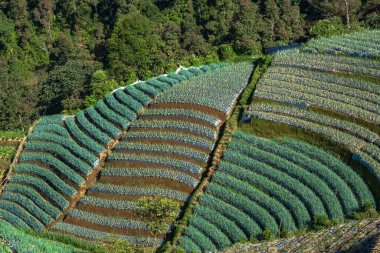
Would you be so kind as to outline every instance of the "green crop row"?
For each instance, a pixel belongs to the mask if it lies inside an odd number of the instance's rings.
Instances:
[[[162,143],[157,143],[135,142],[119,142],[114,148],[114,150],[119,151],[125,151],[129,152],[138,151],[143,151],[149,153],[153,152],[160,154],[168,154],[179,155],[189,157],[205,163],[208,162],[209,154],[186,146],[174,145]]]
[[[18,164],[17,164],[14,170],[15,173],[20,173],[31,174],[40,178],[47,182],[47,183],[55,188],[60,192],[66,196],[71,197],[77,192],[74,188],[67,184],[54,173],[48,169],[39,166],[34,164],[20,163]]]
[[[94,109],[94,107],[89,107],[91,108],[86,109],[85,114],[96,127],[109,135],[110,137],[115,138],[121,134],[121,131],[110,122],[107,120]]]
[[[166,166],[174,168],[181,170],[190,172],[196,175],[200,175],[204,169],[198,165],[191,162],[179,159],[172,157],[156,156],[152,155],[130,154],[124,154],[112,152],[108,159],[110,161],[120,161],[137,162],[151,164]]]
[[[350,216],[354,212],[359,211],[359,205],[350,187],[332,170],[320,163],[302,154],[280,145],[272,141],[252,136],[245,135],[239,132],[234,135],[235,139],[233,140],[231,148],[235,148],[235,150],[245,150],[249,151],[249,149],[252,145],[262,150],[270,153],[276,155],[276,158],[282,158],[300,167],[304,170],[318,177],[335,193],[341,204],[346,216]]]
[[[87,150],[88,149],[83,148],[76,143],[63,137],[62,136],[48,133],[44,133],[40,132],[42,133],[33,133],[28,136],[28,140],[36,141],[39,140],[48,142],[52,142],[58,144],[67,149],[76,156],[80,158],[87,163],[92,166],[95,167],[98,162],[98,158]]]
[[[154,120],[142,119],[135,122],[134,127],[139,128],[165,128],[175,130],[183,130],[192,132],[197,133],[203,135],[212,139],[216,139],[217,137],[216,129],[202,125],[190,122],[181,121],[169,120]]]
[[[76,115],[76,119],[78,124],[81,128],[81,129],[85,130],[86,133],[93,138],[98,142],[103,145],[107,145],[112,139],[105,133],[100,130],[87,119],[85,115],[84,111],[81,111]]]
[[[42,124],[37,124],[33,131],[33,133],[37,134],[44,133],[54,133],[63,137],[68,138],[69,138],[70,135],[66,128],[62,127],[64,126],[50,124],[46,125]]]
[[[7,191],[1,195],[0,203],[1,202],[5,200],[16,204],[21,208],[25,210],[33,217],[40,222],[45,226],[52,222],[53,221],[52,217],[47,214],[46,212],[36,205],[33,201],[26,197],[20,194],[15,193],[8,191]],[[26,218],[24,217],[19,217],[22,218]]]
[[[114,228],[129,229],[143,230],[147,230],[148,229],[143,221],[132,221],[122,218],[116,218],[108,216],[103,216],[93,213],[76,209],[74,209],[69,212],[68,216],[72,217],[76,219],[82,220],[95,224]]]
[[[111,122],[116,125],[123,129],[125,129],[129,126],[130,122],[129,120],[118,114],[108,107],[103,100],[99,100],[96,105],[95,108],[103,117]]]
[[[23,184],[32,186],[35,190],[44,194],[48,199],[62,210],[64,210],[69,204],[69,202],[58,192],[48,184],[44,181],[38,178],[29,175],[21,174],[14,174],[10,180],[11,183],[15,183],[16,185]]]
[[[160,140],[165,141],[173,141],[182,143],[186,144],[190,144],[199,147],[209,150],[212,150],[215,144],[213,141],[196,136],[188,135],[184,133],[175,132],[171,132],[149,131],[151,132],[143,131],[131,131],[126,134],[121,141],[135,142],[139,142],[139,140],[152,139]]]
[[[221,122],[221,120],[215,116],[206,113],[201,111],[195,110],[180,109],[168,108],[151,108],[145,112],[142,116],[142,117],[153,116],[176,117],[180,118],[178,119],[185,118],[189,118],[203,121],[213,126],[218,126]]]
[[[71,234],[94,239],[102,241],[111,241],[117,238],[135,244],[149,245],[153,246],[154,245],[158,245],[162,243],[162,240],[151,238],[140,237],[130,236],[119,235],[96,230],[86,228],[71,224],[60,222],[53,226],[54,229]]]
[[[58,217],[61,213],[61,211],[50,203],[50,202],[44,199],[37,191],[30,187],[26,185],[22,185],[9,184],[6,188],[6,193],[5,191],[4,195],[9,193],[10,192],[16,193],[24,196],[28,198],[34,202],[40,209],[47,213],[50,217],[54,219]]]
[[[137,203],[133,201],[129,201],[117,200],[107,199],[85,195],[81,198],[79,203],[87,205],[94,206],[102,207],[110,209],[124,210],[135,211],[137,207]]]
[[[148,196],[165,197],[177,200],[186,201],[187,197],[189,196],[185,193],[174,190],[158,188],[146,188],[132,187],[104,184],[99,183],[94,185],[89,188],[90,191],[107,193],[114,194],[124,195],[143,196]]]
[[[60,160],[74,171],[79,175],[87,175],[92,170],[91,166],[75,156],[70,151],[58,144],[38,141],[28,141],[25,145],[25,150],[29,150],[35,152],[43,151],[48,153],[52,155]]]
[[[125,118],[130,121],[132,121],[136,119],[136,113],[133,111],[127,106],[122,103],[121,103],[114,97],[113,93],[109,94],[104,98],[105,103],[114,111],[121,115]]]
[[[17,204],[13,202],[1,199],[0,202],[0,209],[7,211],[13,214],[19,218],[24,221],[24,223],[28,225],[28,227],[29,227],[36,231],[41,231],[44,229],[44,225],[39,221],[28,213],[27,211]]]
[[[65,122],[68,129],[70,133],[77,143],[79,143],[84,147],[92,152],[97,155],[104,151],[104,147],[97,143],[83,132],[81,130],[77,125],[74,119],[75,118],[67,118]]]
[[[194,187],[198,185],[199,181],[195,178],[186,174],[172,170],[167,169],[149,168],[129,168],[131,167],[125,168],[113,168],[107,167],[102,170],[102,176],[111,176],[118,177],[122,176],[135,177],[152,177],[165,178],[178,181],[187,185],[193,186]]]
[[[366,203],[370,203],[373,207],[377,206],[375,204],[374,198],[369,189],[362,178],[350,167],[345,164],[340,160],[334,156],[323,150],[304,142],[298,140],[292,139],[286,139],[281,141],[282,144],[288,147],[321,163],[333,171],[342,178],[351,189],[354,193],[357,199],[360,206],[363,207]]]
[[[133,97],[131,95],[127,95],[122,89],[120,89],[114,92],[113,91],[113,96],[120,102],[129,108],[136,113],[139,113],[145,105],[140,102]]]
[[[336,128],[350,133],[367,141],[371,142],[379,138],[378,134],[371,131],[366,128],[359,125],[322,114],[314,112],[293,107],[286,106],[282,106],[266,104],[252,104],[251,109],[253,110],[271,113],[282,114],[305,120],[311,121],[318,124]]]
[[[49,165],[49,167],[56,171],[60,174],[68,179],[72,182],[77,185],[82,185],[80,184],[84,183],[84,179],[77,173],[71,168],[61,161],[53,156],[49,154],[44,153],[28,152],[23,152],[19,158],[20,161],[23,162],[38,161],[43,163]]]

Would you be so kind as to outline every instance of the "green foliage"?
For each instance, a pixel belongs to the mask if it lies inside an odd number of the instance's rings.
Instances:
[[[81,108],[83,105],[83,98],[85,94],[87,94],[90,82],[90,78],[96,68],[94,64],[90,64],[85,61],[69,61],[63,66],[57,66],[51,71],[46,79],[39,83],[38,91],[39,101],[38,105],[42,113],[54,114],[66,110],[72,111]]]
[[[272,237],[272,233],[270,229],[265,229],[264,231],[263,229],[262,235],[261,233],[260,239],[266,241],[271,239]]]
[[[173,223],[178,215],[179,209],[179,203],[167,198],[163,198],[159,199],[151,197],[142,197],[137,202],[137,208],[136,213],[143,219],[153,236],[157,236],[162,233],[167,229],[168,225]]]
[[[147,17],[137,11],[121,16],[116,24],[113,32],[108,42],[108,58],[111,69],[113,73],[118,80],[132,80],[136,78],[144,79],[149,76],[156,74],[162,63],[163,59],[159,57],[159,50],[161,42],[159,37],[154,32],[154,23],[150,21]]]
[[[17,130],[13,131],[0,131],[0,139],[14,139],[23,138],[25,135],[25,133],[21,131]]]
[[[98,100],[102,99],[110,92],[120,86],[120,84],[113,79],[111,81],[106,71],[102,70],[98,70],[92,75],[91,79],[90,90],[89,95],[85,97],[84,104],[87,107],[94,106]]]
[[[343,23],[340,17],[333,17],[326,19],[317,21],[315,25],[310,29],[310,33],[311,35],[319,38],[320,37],[326,37],[334,35],[339,35],[343,34],[347,32],[346,26]]]
[[[1,225],[0,236],[2,240],[6,242],[6,245],[13,245],[12,249],[17,251],[21,253],[38,252],[60,252],[64,253],[79,252],[85,252],[71,245],[68,245],[39,237],[39,236],[34,234],[30,234],[24,231],[16,229],[12,226],[5,222],[1,221]],[[7,247],[4,245],[0,247],[1,252],[13,252],[11,251],[2,251],[2,247]]]

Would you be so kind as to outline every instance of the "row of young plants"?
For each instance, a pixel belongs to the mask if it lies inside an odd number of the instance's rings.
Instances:
[[[289,95],[292,95],[294,90],[296,93],[293,94],[301,94],[303,95],[305,99],[315,102],[320,101],[317,105],[331,101],[336,101],[341,102],[354,107],[359,108],[356,110],[362,110],[367,111],[366,113],[370,115],[373,114],[378,116],[380,109],[380,105],[365,100],[361,100],[364,98],[357,99],[350,95],[346,95],[339,93],[327,91],[322,88],[314,87],[310,85],[297,84],[293,82],[274,80],[265,78],[260,81],[261,82],[257,85],[257,89],[261,90],[261,88],[267,88],[266,91],[272,91],[276,92],[278,86],[282,88],[279,90],[285,90],[289,91]],[[322,89],[325,92],[321,92]],[[375,116],[372,117],[375,118]]]
[[[65,121],[65,125],[67,128],[71,136],[76,143],[90,151],[95,155],[97,155],[101,153],[105,148],[90,137],[80,129],[75,120],[75,118],[71,117],[73,118],[67,118]]]
[[[380,146],[376,145],[377,144],[368,143],[363,149],[362,151],[366,153],[372,157],[380,163]]]
[[[306,104],[306,106],[313,105],[319,107],[324,108],[358,118],[363,119],[370,122],[376,123],[380,123],[380,115],[378,114],[347,103],[336,100],[325,98],[318,95],[311,94],[300,91],[294,90],[289,90],[288,88],[277,86],[268,86],[266,85],[261,87],[255,91],[255,96],[291,104],[302,103],[302,102]]]
[[[362,80],[357,80],[353,78],[345,77],[334,75],[330,73],[323,73],[305,69],[299,68],[288,67],[276,66],[271,66],[266,73],[267,76],[283,76],[285,79],[288,76],[310,80],[313,80],[313,82],[320,82],[325,83],[330,85],[328,86],[344,86],[341,88],[341,92],[345,92],[345,89],[349,90],[353,90],[358,92],[362,92],[367,95],[367,99],[375,103],[379,103],[378,98],[380,94],[380,86],[374,83],[368,81]]]
[[[233,136],[235,139],[230,143],[231,147],[241,151],[249,153],[252,145],[263,151],[272,153],[275,158],[286,160],[301,167],[306,173],[310,173],[321,179],[335,194],[342,206],[345,216],[349,216],[354,212],[359,210],[359,205],[351,189],[341,177],[332,170],[324,165],[298,152],[269,140],[246,135],[239,133]]]
[[[107,167],[102,170],[102,176],[109,176],[118,177],[122,176],[127,177],[155,177],[169,179],[181,182],[181,183],[195,187],[199,183],[198,179],[183,173],[176,171],[168,169],[148,168],[144,167],[140,168],[133,168],[129,167],[125,168],[119,168]]]
[[[85,205],[101,207],[111,209],[122,210],[135,211],[137,207],[137,203],[134,201],[115,200],[106,198],[102,198],[98,197],[84,195],[80,200],[79,203]]]
[[[132,221],[125,219],[121,218],[117,218],[99,215],[98,214],[77,209],[72,209],[68,214],[69,217],[72,217],[78,220],[81,220],[95,224],[114,228],[129,229],[142,230],[146,230],[148,229],[145,223],[141,221]]]
[[[115,126],[115,125],[103,118],[103,116],[98,113],[93,106],[85,110],[85,115],[91,122],[95,126],[101,131],[105,133],[110,137],[113,139],[117,137],[122,133],[120,129]]]
[[[111,96],[112,93],[112,95],[116,101],[117,100],[120,103],[125,104],[123,105],[129,108],[129,109],[137,114],[139,114],[146,103],[144,103],[134,97],[130,94],[125,93],[125,89],[119,89],[115,91],[108,95],[109,96]],[[146,101],[147,103],[151,100],[150,99],[148,96],[147,99],[143,101]]]
[[[37,124],[32,133],[33,134],[51,133],[59,135],[65,138],[70,138],[70,134],[66,128],[60,125],[56,124]]]
[[[134,127],[137,128],[163,128],[173,130],[177,130],[188,131],[203,135],[208,138],[213,139],[215,140],[217,137],[217,133],[215,129],[215,128],[202,125],[190,122],[175,120],[156,120],[142,119],[135,122],[134,123]]]
[[[233,105],[241,92],[246,85],[250,77],[253,67],[251,63],[242,63],[232,64],[220,70],[214,71],[188,81],[185,85],[178,86],[165,93],[165,96],[159,96],[155,102],[156,103],[183,103],[200,105],[214,109],[228,114],[231,112]]]
[[[181,143],[186,144],[190,144],[202,148],[206,150],[212,150],[215,144],[216,143],[212,140],[207,139],[196,136],[190,135],[183,133],[178,132],[148,131],[138,131],[133,129],[133,131],[129,131],[123,138],[122,141],[131,142],[139,142],[143,140],[159,140],[163,142],[166,141],[172,141]]]
[[[1,199],[0,204],[0,210],[3,210],[16,216],[18,218],[11,216],[13,221],[14,220],[21,219],[27,226],[26,228],[32,229],[36,231],[42,231],[44,227],[44,225],[38,220],[34,217],[18,204],[14,202],[3,199]],[[15,224],[20,223],[19,221]]]
[[[142,154],[123,154],[114,152],[109,156],[108,161],[116,161],[131,162],[135,162],[151,164],[165,166],[178,169],[184,171],[190,172],[196,175],[200,175],[204,169],[199,165],[195,164],[191,162],[179,159],[173,157],[157,156],[145,154],[141,155]]]
[[[305,77],[303,76],[294,75],[287,73],[286,74],[282,73],[277,73],[272,72],[267,74],[263,80],[270,80],[272,83],[277,81],[281,83],[284,82],[285,85],[290,83],[293,84],[303,85],[314,88],[322,90],[334,94],[336,93],[350,97],[355,101],[360,101],[364,103],[368,103],[370,105],[374,106],[380,104],[379,99],[379,95],[366,91],[355,88],[348,87],[343,85],[319,80]]]
[[[249,152],[251,155],[242,154],[238,151],[227,152],[225,156],[226,160],[239,165],[239,159],[242,166],[258,170],[266,168],[266,172],[259,171],[261,174],[274,179],[283,183],[286,177],[286,185],[292,185],[293,188],[296,184],[299,189],[303,189],[303,202],[307,197],[309,207],[314,215],[313,216],[320,214],[326,214],[331,218],[343,218],[343,212],[341,204],[333,191],[329,188],[327,184],[318,177],[306,171],[301,167],[278,157],[267,152],[262,151],[258,148],[252,148]],[[271,171],[273,175],[268,175],[269,171]],[[270,165],[270,169],[266,167]],[[253,150],[255,153],[251,154]]]
[[[7,185],[7,191],[4,195],[8,194],[9,193],[15,193],[28,198],[33,201],[36,205],[37,206],[46,213],[53,219],[57,218],[60,214],[61,213],[59,209],[53,205],[48,201],[41,197],[40,193],[39,193],[31,187],[27,185],[21,185],[9,184],[11,185]]]
[[[134,187],[122,186],[107,184],[98,183],[90,187],[89,190],[93,192],[97,192],[122,195],[128,196],[126,195],[135,196],[148,196],[165,197],[177,200],[186,201],[188,197],[187,194],[179,191],[167,189],[159,188],[154,188]]]
[[[327,127],[297,118],[284,115],[258,111],[252,111],[254,119],[258,119],[280,123],[304,129],[324,136],[329,138],[338,143],[344,146],[349,150],[354,151],[363,144],[363,141],[349,134],[342,132],[330,127]]]
[[[360,206],[364,206],[366,203],[370,203],[372,207],[375,207],[375,200],[368,187],[358,173],[356,173],[353,169],[337,158],[331,154],[321,149],[299,140],[286,138],[287,139],[282,139],[278,142],[283,145],[294,150],[295,151],[307,156],[310,158],[315,160],[332,170],[343,179],[346,183],[352,190],[356,197]]]
[[[84,183],[84,178],[78,173],[71,168],[63,162],[52,155],[50,154],[41,153],[35,152],[23,152],[19,158],[19,161],[22,162],[29,163],[33,161],[37,161],[47,165],[60,175],[61,175],[69,180],[76,185],[80,185]],[[90,172],[90,170],[89,169],[88,171],[83,174],[86,174]]]
[[[286,140],[279,145],[272,141],[261,139],[238,132],[234,136],[216,172],[194,210],[194,218],[189,222],[189,226],[179,244],[188,252],[197,251],[209,251],[225,247],[233,243],[253,237],[263,236],[269,229],[269,233],[278,234],[290,232],[298,228],[306,228],[312,225],[314,219],[328,215],[333,219],[349,217],[363,208],[369,203],[375,206],[374,198],[362,179],[353,170],[331,155],[308,144],[292,140]],[[236,233],[228,233],[228,228],[232,228]],[[332,165],[337,167],[330,168],[326,165]],[[316,165],[322,172],[312,166]]]
[[[29,175],[23,174],[14,174],[10,180],[10,186],[12,182],[16,187],[19,185],[26,185],[30,186],[37,191],[41,193],[53,204],[57,206],[61,210],[63,210],[68,207],[69,203],[67,199],[63,197],[60,193],[53,188],[47,183],[41,179]]]
[[[258,171],[246,167],[242,167],[226,160],[222,160],[218,169],[218,173],[215,174],[216,181],[222,179],[227,175],[243,182],[249,183],[250,187],[254,188],[275,199],[283,205],[292,215],[294,221],[298,228],[304,228],[311,224],[313,215],[322,215],[326,214],[322,204],[315,196],[315,194],[310,194],[310,190],[303,185],[293,179],[287,180],[290,177],[281,178],[284,174],[276,172],[270,166],[257,162],[252,162],[252,165],[260,166],[264,169],[269,169],[269,172],[274,172],[271,176],[266,173],[259,173],[262,171]],[[313,199],[307,199],[310,195]],[[291,220],[289,220],[289,224],[291,224]],[[289,228],[293,228],[290,225]]]
[[[85,176],[92,171],[92,167],[87,163],[78,158],[74,155],[68,150],[58,144],[39,141],[28,141],[25,145],[24,150],[27,151],[38,152],[40,151],[49,153],[55,155],[55,158],[59,160],[77,172],[77,174]]]
[[[260,104],[256,103],[251,105],[250,109],[254,111],[269,112],[267,113],[281,114],[313,122],[318,124],[327,126],[342,130],[343,132],[347,132],[369,142],[372,142],[379,138],[378,134],[375,133],[366,128],[353,123],[341,120],[337,118],[332,117],[322,114],[314,112],[293,107],[277,105],[267,104]],[[250,114],[249,110],[247,114]],[[254,112],[251,113],[254,115]]]
[[[43,210],[39,207],[30,199],[20,194],[15,193],[10,191],[8,191],[3,194],[2,194],[0,199],[14,203],[17,205],[22,206],[22,209],[26,211],[26,212],[37,220],[45,226],[54,220],[54,219]]]
[[[339,57],[327,55],[323,55],[303,53],[289,53],[285,54],[278,54],[272,62],[272,66],[286,66],[326,72],[336,71],[353,73],[375,77],[380,77],[380,64],[379,62],[367,59],[366,60],[358,58],[344,57]]]
[[[99,100],[95,106],[94,108],[103,116],[103,118],[111,122],[117,126],[122,129],[125,129],[129,127],[130,121],[126,118],[116,113],[115,111],[108,107],[104,101],[105,100]]]
[[[98,157],[93,154],[87,150],[71,140],[56,134],[39,132],[38,133],[34,132],[28,136],[28,140],[31,141],[43,141],[53,143],[55,143],[69,150],[71,153],[80,158],[85,162],[94,167],[98,164]]]
[[[84,130],[88,136],[92,137],[95,141],[104,146],[106,146],[109,142],[113,140],[112,138],[102,131],[100,130],[86,118],[84,111],[79,111],[81,112],[77,113],[76,118],[77,123],[80,127],[80,128]]]
[[[378,46],[378,42],[380,39],[380,34],[379,30],[368,30],[370,31],[358,32],[337,36],[333,36],[325,38],[316,39],[309,41],[303,51],[310,52],[320,52],[336,54],[337,51],[341,53],[347,54],[353,56],[357,56],[367,58],[373,58],[380,57],[380,50]]]
[[[141,116],[142,118],[147,117],[157,116],[164,117],[178,117],[179,119],[183,118],[185,119],[187,118],[199,120],[203,121],[215,127],[219,125],[220,125],[221,121],[218,117],[212,115],[204,112],[192,109],[184,109],[164,108],[150,108],[150,109],[144,112]]]
[[[372,173],[380,180],[380,162],[375,159],[370,155],[365,152],[358,150],[360,151],[358,151],[352,155],[352,159],[355,161],[359,162],[361,164]]]
[[[153,238],[149,238],[132,236],[128,236],[115,234],[87,228],[67,223],[60,222],[60,223],[55,224],[52,228],[59,231],[59,232],[63,232],[84,237],[101,241],[109,241],[111,242],[115,240],[115,238],[132,243],[132,244],[147,245],[152,246],[161,244],[163,240],[157,240]]]
[[[194,149],[190,147],[177,145],[173,145],[162,143],[158,143],[136,142],[121,142],[115,147],[114,151],[126,152],[141,151],[149,153],[153,153],[169,155],[171,154],[175,155],[179,155],[191,158],[199,161],[200,162],[206,163],[208,159],[209,155],[208,153]]]
[[[76,189],[69,185],[60,178],[57,174],[53,172],[48,169],[42,167],[35,164],[20,163],[15,166],[14,172],[20,174],[27,174],[36,176],[38,178],[42,179],[59,191],[62,194],[67,197],[71,197],[76,193]]]
[[[131,109],[126,105],[120,102],[115,98],[114,93],[110,93],[112,94],[108,94],[104,99],[106,105],[107,105],[114,111],[123,117],[130,121],[131,121],[135,120],[137,116],[135,111]]]

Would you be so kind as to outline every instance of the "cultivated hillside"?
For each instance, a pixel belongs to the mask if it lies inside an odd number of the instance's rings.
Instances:
[[[236,243],[264,241],[283,238],[282,245],[291,252],[300,241],[306,245],[302,249],[312,252],[331,251],[354,245],[349,238],[364,238],[365,232],[356,237],[348,232],[352,227],[366,231],[372,235],[376,234],[380,201],[380,92],[379,31],[375,30],[312,41],[298,49],[258,58],[245,62],[214,64],[188,68],[116,89],[97,102],[95,106],[83,110],[74,115],[52,115],[41,118],[31,128],[26,138],[22,140],[12,166],[6,172],[0,195],[0,220],[9,226],[52,234],[42,236],[68,242],[74,245],[55,245],[65,252],[74,252],[81,244],[66,238],[108,245],[125,240],[137,248],[161,246],[160,252],[206,252],[225,249]],[[146,197],[178,203],[180,209],[175,211],[176,222],[169,224],[158,234],[153,233],[150,220],[140,215],[140,201]],[[33,242],[31,232],[19,231],[0,234],[5,247],[25,233]],[[348,235],[344,240],[331,240],[328,230],[319,229],[335,226]],[[248,245],[232,249],[258,251],[263,245]],[[54,242],[44,241],[39,247],[52,246]],[[268,242],[264,247],[281,248]],[[20,249],[25,244],[22,240],[15,246]],[[310,248],[314,240],[318,245]]]

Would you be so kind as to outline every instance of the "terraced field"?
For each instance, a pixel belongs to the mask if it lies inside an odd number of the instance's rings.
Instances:
[[[42,231],[56,220],[61,218],[69,209],[75,205],[88,186],[95,178],[100,169],[109,148],[113,146],[116,140],[120,139],[133,120],[153,101],[156,96],[165,90],[177,85],[182,81],[210,70],[219,68],[222,66],[216,64],[201,68],[193,68],[132,85],[116,90],[98,102],[95,106],[79,112],[76,116],[55,115],[42,118],[29,135],[16,166],[12,171],[12,175],[3,193],[0,197],[0,212],[3,220],[19,227],[30,228],[36,231]]]
[[[357,32],[345,35],[333,36],[326,38],[312,40],[308,42],[304,50],[308,52],[321,52],[331,54],[344,54],[353,56],[357,56],[367,58],[380,58],[380,49],[378,43],[380,40],[380,30],[370,30],[363,32]]]
[[[271,66],[258,83],[252,100],[253,102],[246,114],[254,118],[254,122],[259,125],[263,122],[271,122],[283,126],[289,126],[297,129],[301,129],[316,136],[320,136],[337,144],[346,151],[346,157],[341,158],[347,161],[355,161],[372,174],[378,177],[380,170],[379,157],[380,143],[379,139],[380,129],[380,88],[379,84],[380,62],[373,60],[356,58],[293,52],[286,54],[280,54],[275,57]],[[260,132],[260,126],[254,130]]]
[[[55,225],[52,229],[83,237],[95,239],[99,236],[110,234],[127,238],[134,243],[146,243],[151,244],[155,242],[142,219],[135,214],[136,200],[143,196],[166,197],[184,204],[198,183],[205,169],[218,137],[219,129],[230,113],[237,98],[247,83],[252,70],[252,64],[243,63],[229,66],[196,77],[159,95],[152,105],[142,113],[138,119],[132,123],[128,131],[122,139],[116,144],[106,162],[98,180],[95,184],[91,185],[85,197],[81,199],[77,208],[70,211],[64,221]],[[211,99],[210,94],[217,94],[217,99]]]
[[[361,211],[366,203],[376,206],[374,198],[362,178],[352,169],[333,156],[311,145],[297,140],[287,139],[278,143],[238,131],[234,134],[222,161],[203,195],[199,198],[199,203],[195,208],[184,236],[180,244],[187,252],[198,251],[204,252],[226,247],[237,242],[260,236],[265,229],[270,230],[273,234],[278,235],[285,230],[289,232],[311,226],[314,218],[324,216],[334,219],[338,219],[352,216],[353,212]]]

